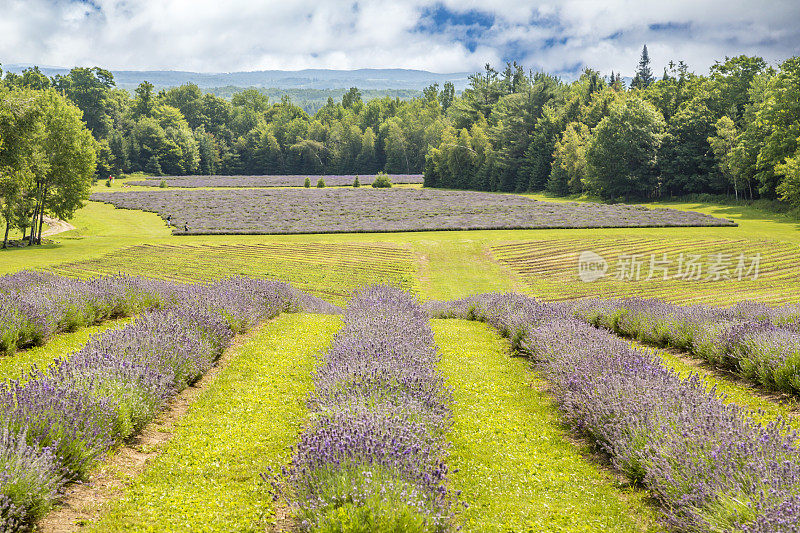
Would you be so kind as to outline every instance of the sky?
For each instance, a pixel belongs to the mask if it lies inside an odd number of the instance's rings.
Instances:
[[[0,0],[0,63],[68,67],[97,65],[113,70],[183,70],[201,72],[272,70],[386,68],[409,68],[444,73],[477,71],[487,62],[497,66],[514,60],[528,68],[563,75],[575,74],[587,65],[605,74],[612,70],[626,76],[633,75],[643,44],[647,44],[656,75],[671,60],[684,60],[694,72],[703,73],[717,60],[740,54],[759,55],[774,64],[800,53],[800,4],[799,0],[716,0],[606,1],[570,0],[558,2],[515,0],[373,0],[369,1],[303,0]]]

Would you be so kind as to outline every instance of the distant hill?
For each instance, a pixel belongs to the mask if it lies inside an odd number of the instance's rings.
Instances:
[[[382,90],[392,89],[399,90],[420,90],[433,83],[437,83],[441,86],[445,81],[451,81],[459,91],[464,89],[468,82],[468,77],[471,73],[466,72],[443,74],[418,70],[400,69],[370,69],[348,70],[307,69],[296,71],[282,71],[276,70],[245,72],[215,73],[202,73],[178,71],[138,71],[112,70],[118,87],[125,89],[133,89],[146,79],[159,89],[177,86],[191,82],[206,90],[227,87],[245,87],[287,89],[312,89],[321,90],[344,89],[355,86],[361,89]],[[70,69],[59,67],[39,67],[48,76],[67,73]],[[1,66],[5,70],[18,73],[33,65],[21,64],[10,64]]]

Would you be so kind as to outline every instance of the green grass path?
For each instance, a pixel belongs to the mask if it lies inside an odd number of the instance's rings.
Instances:
[[[110,503],[101,517],[89,530],[113,532],[122,531],[263,531],[274,517],[271,499],[258,476],[269,467],[278,470],[290,461],[290,451],[306,418],[305,398],[313,385],[311,375],[316,363],[315,354],[327,347],[341,323],[340,317],[322,315],[284,314],[256,332],[246,343],[239,347],[230,362],[190,407],[172,440],[119,500]]]
[[[609,473],[585,458],[587,449],[571,441],[559,424],[557,410],[545,391],[545,382],[529,369],[529,364],[523,359],[510,357],[508,343],[485,324],[460,320],[433,320],[432,325],[442,356],[441,368],[450,386],[454,388],[454,426],[449,438],[453,445],[448,463],[456,472],[451,474],[452,489],[462,490],[462,500],[469,506],[459,514],[464,531],[497,532],[599,532],[658,531],[654,510],[645,503],[645,494],[625,487]]]
[[[43,370],[57,358],[62,358],[70,355],[84,346],[92,336],[99,335],[108,330],[121,327],[133,320],[131,317],[106,321],[98,325],[94,325],[79,329],[75,332],[58,334],[49,339],[46,344],[29,349],[20,351],[10,355],[0,357],[0,382],[12,379],[20,379],[34,364]]]

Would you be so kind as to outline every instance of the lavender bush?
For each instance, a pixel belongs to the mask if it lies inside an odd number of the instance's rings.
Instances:
[[[455,316],[484,320],[504,331],[517,333],[517,348],[533,357],[537,367],[553,386],[553,393],[567,421],[577,430],[591,437],[609,454],[614,465],[633,480],[646,486],[663,505],[663,512],[671,525],[682,531],[737,531],[766,532],[797,531],[800,520],[800,452],[796,436],[781,419],[765,427],[755,422],[738,406],[725,404],[695,376],[683,381],[650,353],[632,348],[629,344],[570,316],[567,306],[551,306],[521,296],[494,294],[429,307],[436,316]]]
[[[0,530],[15,531],[26,527],[45,513],[56,499],[59,487],[67,481],[86,478],[89,471],[110,449],[137,432],[156,415],[169,399],[206,372],[229,344],[235,333],[246,331],[259,322],[283,312],[300,310],[304,301],[323,307],[309,296],[302,297],[286,283],[236,277],[205,285],[159,285],[158,298],[164,307],[144,312],[131,324],[93,339],[68,359],[57,360],[44,371],[34,367],[21,381],[11,381],[0,385],[0,477]],[[141,282],[115,279],[101,279],[85,283],[89,288],[126,287],[136,294]],[[126,298],[121,290],[114,290],[114,298]],[[9,284],[20,281],[4,279]]]
[[[501,229],[625,227],[694,226],[720,226],[735,225],[730,221],[695,212],[617,204],[539,202],[520,195],[447,190],[399,188],[386,189],[362,188],[320,189],[260,189],[139,191],[110,193],[94,193],[92,199],[113,204],[117,207],[155,212],[164,218],[171,215],[177,233],[183,233],[184,224],[188,224],[189,234],[273,234]]]
[[[302,187],[307,177],[310,182],[313,175],[275,175],[253,176],[229,176],[219,175],[207,176],[203,175],[199,176],[169,176],[126,182],[127,185],[155,187],[160,187],[162,180],[168,187],[187,188],[213,187],[251,188],[268,187]],[[374,178],[375,174],[365,175],[329,175],[319,176],[320,179],[324,179],[326,186],[350,186],[359,178],[368,184]],[[423,174],[393,174],[389,176],[394,184],[423,184]]]
[[[448,493],[445,434],[451,423],[451,393],[437,369],[439,356],[425,312],[410,294],[384,286],[376,286],[360,292],[353,298],[344,314],[345,323],[315,374],[315,390],[308,399],[313,418],[297,444],[291,469],[284,472],[303,529],[322,531],[444,531],[449,525],[453,496]]]
[[[132,315],[161,305],[163,295],[170,285],[166,283],[139,277],[113,276],[98,278],[85,281],[36,272],[23,271],[0,277],[0,353],[8,354],[20,349],[42,344],[54,333],[73,331],[78,328],[113,318]]]
[[[25,432],[11,433],[6,426],[0,429],[0,487],[4,487],[0,497],[0,531],[14,531],[24,525],[24,520],[27,513],[39,515],[46,511],[62,484],[62,470],[51,448],[42,449],[28,445],[25,436]]]
[[[770,307],[753,302],[744,302],[727,309],[702,306],[680,306],[653,299],[628,298],[601,300],[595,299],[581,300],[571,304],[574,314],[593,325],[648,344],[687,351],[712,363],[741,374],[767,388],[800,395],[800,325],[797,306]]]

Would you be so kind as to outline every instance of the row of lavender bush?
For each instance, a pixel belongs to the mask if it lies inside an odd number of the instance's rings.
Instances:
[[[85,347],[66,359],[54,361],[45,371],[34,368],[21,380],[0,384],[0,531],[24,530],[48,511],[66,482],[85,479],[90,469],[113,447],[136,433],[158,413],[168,399],[196,380],[212,366],[236,333],[246,331],[260,321],[286,311],[295,311],[302,305],[298,293],[285,283],[243,278],[232,278],[207,285],[164,285],[161,296],[166,303],[163,308],[144,312],[131,324],[90,340]]]
[[[306,178],[316,185],[318,179],[323,179],[327,186],[351,186],[358,177],[365,184],[370,183],[376,178],[376,174],[362,174],[360,175],[284,175],[244,176],[206,175],[149,177],[143,180],[127,181],[125,185],[156,187],[160,187],[163,181],[168,187],[190,188],[209,187],[231,187],[235,188],[264,187],[303,187]],[[422,174],[389,174],[388,176],[393,184],[422,184],[424,179]]]
[[[85,281],[30,271],[23,271],[0,277],[0,354],[8,354],[20,349],[43,344],[54,333],[65,332],[113,318],[133,315],[145,309],[161,306],[161,297],[169,284],[138,277],[102,277]]]
[[[741,374],[767,388],[800,395],[800,306],[794,305],[771,307],[753,302],[744,302],[727,309],[701,306],[679,306],[652,299],[597,299],[581,300],[571,304],[574,314],[595,326],[605,328],[615,333],[648,344],[687,351],[716,365]]]
[[[436,347],[426,313],[410,294],[385,286],[375,286],[356,294],[345,311],[344,325],[315,373],[315,389],[308,399],[312,419],[296,447],[291,469],[284,470],[285,481],[303,530],[319,531],[445,531],[450,524],[453,497],[447,491],[446,433],[451,423],[451,394],[437,368],[440,356]]]
[[[614,465],[634,481],[645,485],[660,502],[668,522],[679,530],[715,532],[729,531],[766,532],[798,531],[800,522],[800,452],[796,436],[782,420],[763,426],[753,421],[745,410],[735,405],[726,405],[695,376],[683,381],[649,352],[633,348],[626,342],[571,316],[568,307],[550,305],[523,296],[511,294],[488,294],[430,307],[435,316],[484,320],[512,339],[515,348],[534,358],[537,367],[552,385],[553,394],[569,425],[595,440],[610,456]]]
[[[116,208],[141,210],[156,213],[164,219],[170,218],[177,234],[291,234],[506,229],[625,227],[720,226],[736,225],[731,221],[695,212],[660,208],[652,209],[633,205],[578,202],[561,203],[538,201],[520,195],[422,188],[356,189],[347,187],[304,190],[292,188],[228,189],[109,192],[92,194],[92,200],[113,204]]]

